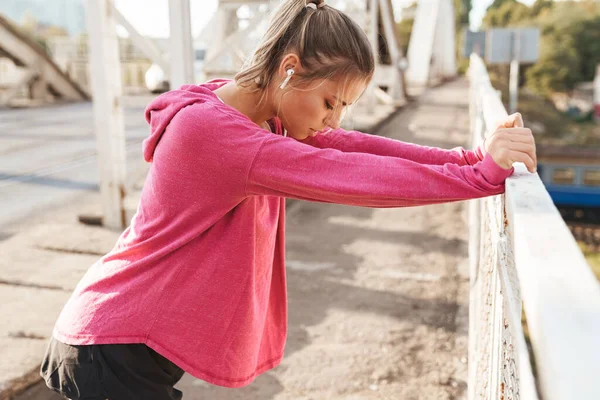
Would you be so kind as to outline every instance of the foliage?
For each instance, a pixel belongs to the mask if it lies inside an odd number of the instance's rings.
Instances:
[[[457,51],[457,72],[462,75],[466,74],[469,66],[470,61],[468,57],[463,56],[463,49],[467,28],[464,28],[458,31],[457,31],[455,44]]]
[[[488,7],[488,10],[496,10],[500,8],[504,5],[506,4],[510,4],[512,5],[517,3],[517,1],[515,0],[494,0],[492,4]]]
[[[551,0],[537,0],[529,7],[514,0],[495,0],[493,4],[489,7],[483,20],[483,27],[537,26],[541,32],[539,60],[534,65],[524,68],[526,87],[535,93],[546,97],[555,92],[569,92],[579,82],[593,80],[597,65],[600,61],[600,7],[589,1],[571,1],[555,2]]]
[[[414,21],[415,20],[411,18],[407,18],[401,20],[397,25],[398,32],[399,38],[399,44],[401,48],[404,55],[408,55],[408,47],[410,40],[411,33]]]
[[[581,60],[580,70],[583,81],[590,81],[594,79],[597,64],[600,64],[600,11],[593,16],[586,18],[580,22],[582,24],[577,24],[574,36],[575,38],[574,42]]]
[[[537,93],[542,95],[547,96],[556,91],[563,92],[567,91],[573,87],[575,83],[581,81],[580,66],[580,58],[577,53],[573,37],[567,35],[563,36],[554,34],[545,36],[540,45],[540,60],[530,68],[526,73],[527,86]]]
[[[530,9],[530,17],[535,18],[542,15],[546,15],[552,8],[553,2],[552,0],[536,0],[532,5]]]
[[[461,74],[465,74],[468,68],[469,60],[468,58],[462,56],[463,49],[462,48],[464,41],[464,36],[470,22],[469,15],[472,8],[472,0],[453,0],[455,12],[455,25],[456,33],[455,42],[457,65],[457,71]]]
[[[417,5],[416,1],[410,5],[402,9],[402,17],[401,21],[397,23],[397,29],[399,41],[400,46],[405,57],[408,53],[408,48],[413,25],[414,21],[414,16],[416,11]]]
[[[513,26],[520,22],[530,18],[530,11],[529,7],[521,3],[510,0],[503,0],[503,2],[496,7],[492,8],[499,0],[496,0],[488,10],[483,19],[482,24],[485,28],[494,27],[502,27]]]
[[[469,14],[472,8],[472,0],[453,0],[453,2],[455,13],[455,25],[458,31],[460,27],[468,26],[470,21],[469,18]]]

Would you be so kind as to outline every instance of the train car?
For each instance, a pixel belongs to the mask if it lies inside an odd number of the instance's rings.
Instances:
[[[551,147],[545,146],[538,149],[538,173],[553,201],[559,207],[592,208],[600,208],[600,149],[588,148]]]

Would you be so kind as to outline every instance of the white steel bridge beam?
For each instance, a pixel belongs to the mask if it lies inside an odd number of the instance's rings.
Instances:
[[[89,37],[90,65],[90,77],[93,96],[94,127],[96,138],[100,179],[100,187],[103,210],[103,225],[112,229],[119,230],[126,226],[124,206],[126,167],[124,125],[122,107],[120,102],[122,91],[119,53],[113,0],[87,0],[87,25]]]

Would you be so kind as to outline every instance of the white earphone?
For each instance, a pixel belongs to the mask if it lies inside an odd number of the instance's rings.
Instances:
[[[294,70],[295,69],[291,68],[287,70],[287,76],[283,83],[281,84],[280,89],[284,89],[286,85],[287,85],[291,78],[294,73]]]
[[[287,85],[291,78],[294,73],[294,69],[292,68],[291,68],[286,71],[287,72],[287,76],[283,83],[281,84],[280,89],[284,89],[286,85]],[[287,137],[287,131],[284,127],[283,132],[283,136],[286,137]]]

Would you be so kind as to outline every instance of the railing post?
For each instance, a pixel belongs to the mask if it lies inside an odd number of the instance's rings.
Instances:
[[[125,185],[126,169],[125,140],[123,114],[120,99],[122,90],[121,81],[121,69],[115,19],[113,15],[114,6],[112,0],[87,0],[87,24],[89,35],[90,78],[93,97],[94,123],[98,153],[98,164],[100,176],[100,189],[102,197],[103,213],[103,225],[110,228],[120,230],[126,226],[124,204],[126,193]]]
[[[170,89],[176,89],[185,84],[194,84],[194,61],[193,46],[191,32],[190,7],[189,0],[169,0],[170,39],[170,58],[171,62]]]
[[[468,361],[468,382],[474,382],[476,374],[475,346],[477,330],[476,317],[478,315],[477,286],[478,288],[477,275],[479,261],[481,238],[480,219],[479,215],[480,211],[480,200],[471,200],[469,203],[469,278],[470,286],[469,309]],[[478,145],[477,131],[478,117],[478,110],[476,105],[475,84],[471,82],[469,94],[470,130],[471,136],[470,140],[472,149]],[[475,399],[475,385],[468,384],[468,400]]]

